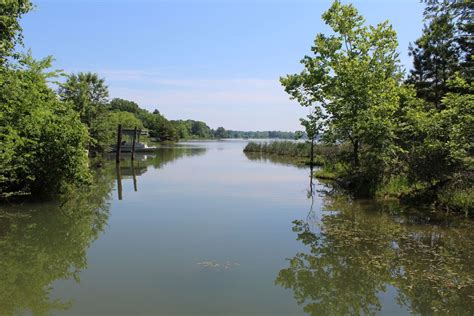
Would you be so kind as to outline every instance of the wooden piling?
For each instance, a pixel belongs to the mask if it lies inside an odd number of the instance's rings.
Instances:
[[[122,125],[120,124],[118,124],[117,137],[116,155],[116,163],[120,163],[121,144],[122,140]]]
[[[118,199],[121,200],[122,200],[122,180],[121,176],[120,163],[116,164],[116,169],[117,187]]]
[[[135,148],[137,132],[137,128],[135,125],[134,131],[132,143],[131,158],[132,162],[135,158]]]
[[[136,173],[134,165],[134,164],[133,160],[131,163],[131,167],[133,180],[134,191],[137,192],[137,182]]]

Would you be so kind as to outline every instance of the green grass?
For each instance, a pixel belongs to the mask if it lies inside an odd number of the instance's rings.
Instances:
[[[338,179],[338,175],[335,173],[331,171],[329,171],[325,169],[323,169],[315,171],[313,175],[315,178],[327,180],[336,180]]]
[[[474,216],[474,187],[458,189],[449,189],[441,191],[438,195],[438,201],[441,207],[447,210],[457,211],[463,213],[467,216]]]
[[[244,147],[244,152],[252,152],[265,153],[285,156],[294,157],[310,157],[310,144],[306,143],[299,142],[285,141],[275,141],[271,142],[249,142],[245,148]]]
[[[283,156],[293,160],[308,164],[310,163],[311,149],[311,144],[307,142],[283,141],[275,141],[271,142],[249,142],[243,152]],[[329,158],[333,156],[338,151],[338,147],[334,145],[318,144],[314,144],[314,158],[313,165],[319,166],[323,166]]]

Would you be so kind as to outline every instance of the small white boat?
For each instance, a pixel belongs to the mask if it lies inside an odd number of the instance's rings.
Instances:
[[[146,144],[138,142],[136,143],[135,144],[135,152],[152,152],[156,150],[158,148],[156,147],[150,147]],[[123,152],[128,153],[132,151],[132,143],[125,141],[123,141],[121,145],[121,150],[119,151]],[[116,152],[116,148],[113,148],[113,152]]]

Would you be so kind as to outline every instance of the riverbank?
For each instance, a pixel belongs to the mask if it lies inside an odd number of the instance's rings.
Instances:
[[[468,217],[474,216],[474,188],[466,182],[470,179],[450,179],[443,183],[438,182],[433,184],[419,183],[410,183],[406,176],[398,175],[400,176],[393,176],[376,188],[371,198],[378,201],[395,200],[406,206],[421,206],[425,208],[439,212],[448,212],[461,213]],[[313,175],[316,179],[329,180],[352,195],[361,190],[359,186],[364,185],[364,180],[359,179],[356,175],[348,173],[343,170],[337,170],[337,166],[324,165],[321,169],[314,172]]]
[[[344,157],[349,153],[347,145],[337,145],[315,144],[314,149],[314,160],[313,165],[321,168],[313,173],[313,177],[324,180],[329,180],[355,198],[369,198],[380,201],[393,200],[408,206],[419,206],[440,212],[450,212],[459,213],[469,216],[474,216],[474,190],[472,184],[472,176],[463,174],[458,174],[443,181],[432,182],[411,182],[406,174],[396,174],[387,172],[370,177],[363,171],[355,171],[351,164],[344,162]],[[300,164],[310,164],[311,144],[306,142],[284,141],[276,141],[274,142],[251,142],[243,149],[246,154],[260,155],[260,157],[277,157],[281,161],[285,160],[289,163]]]
[[[244,153],[253,153],[277,156],[284,158],[290,159],[297,163],[318,166],[322,166],[339,152],[340,148],[334,145],[318,144],[314,144],[314,158],[312,163],[311,160],[311,144],[307,142],[285,141],[274,141],[270,142],[249,142],[244,149]]]

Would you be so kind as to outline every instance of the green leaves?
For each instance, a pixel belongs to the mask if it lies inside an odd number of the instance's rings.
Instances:
[[[22,44],[22,30],[19,21],[22,16],[31,10],[33,6],[29,0],[0,0],[0,66],[6,62],[6,58],[13,55],[15,46],[17,44]]]
[[[98,153],[102,153],[106,151],[111,142],[110,136],[113,131],[109,130],[109,126],[107,123],[107,105],[109,92],[104,79],[99,78],[98,74],[89,72],[81,73],[69,75],[67,81],[61,85],[58,92],[62,101],[70,103],[79,115],[82,122],[88,127],[89,139],[87,147],[93,154]]]
[[[87,131],[80,121],[77,113],[72,109],[71,105],[58,100],[56,94],[48,87],[46,79],[50,74],[44,71],[50,64],[50,58],[35,62],[31,57],[27,56],[16,67],[2,68],[2,83],[0,87],[0,148],[0,197],[29,194],[39,197],[50,197],[59,193],[66,184],[87,182],[89,177],[87,156],[84,144],[87,138]]]
[[[396,33],[387,21],[375,26],[365,26],[365,20],[352,5],[342,5],[339,1],[335,1],[329,10],[323,14],[323,20],[334,30],[332,35],[317,34],[312,49],[313,56],[305,56],[301,62],[305,68],[302,72],[281,78],[281,82],[288,94],[302,105],[312,107],[316,117],[301,120],[304,126],[313,130],[317,127],[318,133],[325,129],[326,138],[338,143],[349,142],[352,146],[352,163],[355,172],[365,172],[375,168],[379,171],[384,168],[386,152],[394,137],[395,126],[393,117],[398,108],[401,75],[398,58]],[[370,172],[371,176],[376,173]]]

